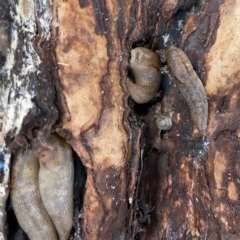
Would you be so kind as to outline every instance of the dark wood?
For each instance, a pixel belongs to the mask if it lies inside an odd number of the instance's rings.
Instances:
[[[0,4],[0,8],[4,13],[0,23],[0,28],[6,36],[0,43],[14,53],[12,65],[6,69],[10,54],[0,47],[1,78],[4,88],[10,91],[6,105],[6,110],[16,102],[14,110],[16,120],[20,121],[20,128],[9,128],[8,111],[3,112],[3,129],[9,129],[5,136],[5,143],[12,152],[19,146],[27,147],[32,139],[42,136],[46,137],[55,131],[69,142],[73,148],[75,156],[74,224],[70,239],[223,239],[240,239],[239,214],[239,111],[239,69],[238,54],[239,44],[237,27],[240,23],[238,19],[239,3],[229,0],[224,1],[209,0],[205,1],[137,0],[128,1],[94,0],[54,0],[52,6],[48,0],[45,6],[40,0],[25,1],[9,1]],[[125,85],[129,70],[130,50],[137,46],[143,46],[155,50],[166,49],[171,43],[179,47],[186,53],[203,84],[207,94],[209,107],[208,128],[204,136],[194,128],[188,106],[176,84],[163,74],[158,95],[148,104],[137,104],[130,98]],[[162,131],[157,127],[155,118],[156,108],[161,106],[163,112],[170,106],[174,108],[173,125],[171,131]],[[8,239],[25,239],[17,226],[8,221],[11,232]],[[30,101],[32,105],[21,120],[18,108],[22,98],[24,104]],[[25,22],[25,29],[18,20],[18,16],[23,20],[32,17],[33,23]],[[15,29],[18,40],[15,49],[12,34]],[[34,71],[27,69],[26,74],[21,70],[27,66],[34,67]],[[8,203],[9,217],[13,213]],[[33,7],[30,3],[34,3],[35,11],[31,16]],[[34,32],[25,30],[31,26]],[[31,63],[25,61],[30,56]],[[84,165],[77,165],[78,160]],[[30,99],[26,100],[27,92]],[[18,5],[23,6],[19,11]]]

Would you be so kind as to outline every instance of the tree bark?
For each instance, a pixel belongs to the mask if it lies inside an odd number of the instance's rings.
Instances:
[[[2,206],[5,206],[9,177],[9,152],[13,153],[19,147],[27,147],[31,141],[40,135],[46,137],[55,131],[70,143],[75,155],[74,222],[70,239],[240,239],[239,212],[239,128],[239,67],[239,19],[240,3],[231,0],[221,1],[212,0],[200,1],[169,0],[153,1],[70,0],[66,1],[9,0],[0,3],[0,10],[3,14],[0,20],[0,56],[1,72],[0,101],[1,133],[0,137],[1,153],[0,158],[4,166],[1,172]],[[130,49],[139,46],[144,46],[156,51],[161,49],[166,50],[171,43],[178,46],[186,53],[203,84],[208,97],[209,111],[207,131],[205,135],[200,134],[193,125],[188,106],[177,86],[167,75],[162,75],[162,81],[158,95],[149,103],[140,105],[134,102],[129,95],[125,85],[129,72]],[[174,108],[173,125],[170,131],[162,131],[158,128],[154,116],[156,107],[161,104],[162,112],[167,105]],[[11,206],[8,202],[8,239],[27,239],[20,228],[13,225]],[[1,232],[6,237],[3,208],[1,208],[3,215]]]

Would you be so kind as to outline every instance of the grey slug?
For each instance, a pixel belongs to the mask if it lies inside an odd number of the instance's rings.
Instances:
[[[165,95],[162,99],[161,104],[159,103],[156,104],[154,108],[154,113],[153,117],[156,119],[156,123],[159,129],[162,130],[169,130],[172,128],[172,124],[173,122],[172,117],[174,113],[174,108],[170,106],[168,98],[168,95]]]
[[[10,196],[13,208],[19,223],[27,234],[30,239],[39,240],[45,239],[48,240],[57,240],[57,234],[54,226],[52,221],[45,208],[42,201],[39,190],[38,178],[39,164],[38,158],[33,154],[31,150],[25,150],[19,149],[16,153],[13,158],[11,170],[11,187]]]
[[[177,84],[187,103],[190,109],[191,117],[195,125],[201,134],[207,129],[208,111],[208,105],[206,93],[202,83],[198,76],[194,70],[190,61],[185,53],[181,49],[171,45],[166,51],[166,58],[170,73],[174,79]]]
[[[140,104],[146,103],[150,101],[157,93],[158,89],[160,85],[161,77],[160,71],[161,64],[159,60],[157,55],[152,51],[146,48],[142,47],[138,47],[131,50],[131,57],[130,64],[131,62],[130,70],[133,76],[135,83],[134,83],[129,79],[127,79],[126,84],[127,89],[134,101]]]
[[[170,111],[165,113],[161,113],[156,120],[157,125],[159,129],[164,130],[170,130],[172,127],[172,118],[174,111],[172,110]]]
[[[50,152],[45,154],[39,157],[40,163],[39,179],[40,191],[43,202],[46,209],[52,220],[57,230],[58,235],[60,240],[64,240],[68,239],[70,232],[72,228],[73,216],[73,192],[74,168],[73,163],[72,150],[69,144],[67,144],[65,140],[57,135],[53,134],[46,142],[54,149]]]

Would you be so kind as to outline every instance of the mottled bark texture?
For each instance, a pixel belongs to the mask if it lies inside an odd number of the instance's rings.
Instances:
[[[66,1],[60,0],[8,0],[0,3],[2,13],[0,21],[0,49],[1,79],[4,84],[0,86],[1,102],[1,131],[0,140],[3,165],[8,167],[7,156],[8,148],[13,152],[18,146],[27,147],[35,138],[47,136],[56,131],[70,143],[74,150],[75,162],[82,162],[86,170],[80,165],[75,164],[74,211],[74,224],[70,239],[212,239],[236,239],[240,238],[239,163],[239,87],[239,21],[240,2],[231,0],[222,1],[212,0],[201,1],[143,0],[70,0]],[[126,82],[129,72],[130,51],[134,47],[148,47],[153,50],[166,49],[171,43],[179,47],[186,53],[204,86],[208,98],[209,112],[207,134],[203,136],[193,126],[189,108],[177,85],[171,82],[167,75],[163,75],[158,95],[148,104],[137,104],[130,98],[126,88]],[[165,113],[174,108],[172,129],[168,131],[161,131],[156,124],[156,114],[159,110]],[[9,239],[25,239],[20,229],[12,226],[13,222],[9,220]],[[6,171],[1,171],[6,184]],[[8,208],[10,217],[12,214],[10,202]]]

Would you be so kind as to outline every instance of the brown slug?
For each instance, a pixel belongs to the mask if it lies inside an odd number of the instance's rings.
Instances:
[[[190,61],[187,56],[181,49],[171,45],[166,51],[166,58],[170,73],[174,79],[177,84],[187,103],[190,109],[191,117],[195,125],[201,134],[207,129],[208,111],[208,105],[206,93],[202,83],[198,76],[194,70],[192,65]]]
[[[38,158],[33,154],[31,150],[27,149],[26,150],[20,149],[16,152],[13,158],[11,170],[11,187],[10,196],[12,205],[17,218],[24,231],[25,231],[30,239],[36,240],[40,240],[44,239],[49,240],[56,240],[58,239],[56,231],[52,221],[45,208],[42,201],[39,190],[38,178],[39,164]]]
[[[73,163],[72,150],[69,144],[67,144],[65,140],[57,135],[53,133],[47,141],[52,150],[43,154],[39,158],[40,163],[39,178],[40,193],[45,207],[53,222],[57,230],[58,235],[60,240],[64,240],[68,239],[70,232],[72,228],[73,216],[73,190],[74,170]]]
[[[131,50],[131,57],[130,64],[131,62],[130,70],[135,82],[134,84],[130,79],[127,79],[126,86],[130,94],[134,101],[140,104],[146,103],[150,101],[157,93],[158,89],[160,85],[161,77],[160,71],[161,64],[159,60],[157,55],[152,51],[146,48],[142,47],[138,47]]]

